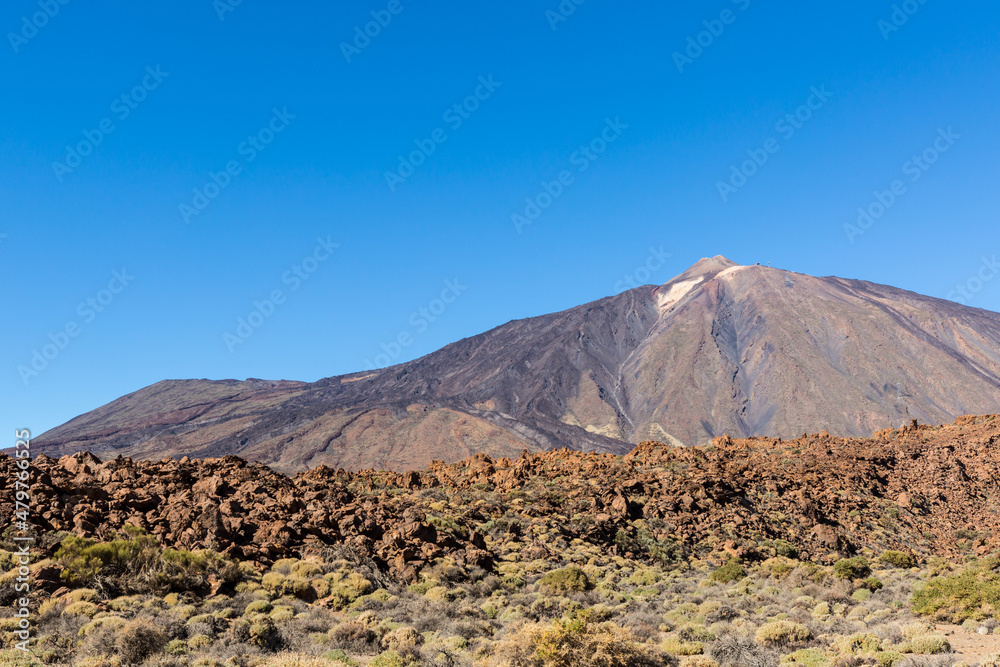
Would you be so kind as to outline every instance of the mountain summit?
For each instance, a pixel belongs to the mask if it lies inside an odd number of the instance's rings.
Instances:
[[[35,443],[39,451],[59,455],[87,449],[102,457],[119,454],[142,458],[236,454],[290,472],[322,464],[347,468],[418,469],[435,460],[456,460],[480,451],[495,457],[562,447],[620,453],[647,439],[694,446],[718,435],[792,437],[823,428],[839,436],[861,436],[911,420],[943,424],[964,413],[1000,413],[1000,315],[861,280],[811,276],[758,265],[743,266],[718,256],[701,260],[664,285],[642,287],[558,313],[514,321],[450,345],[417,360],[384,369],[329,378],[313,383],[251,381],[165,381],[130,394],[42,435]]]

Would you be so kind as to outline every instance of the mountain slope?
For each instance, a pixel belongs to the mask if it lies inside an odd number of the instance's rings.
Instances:
[[[73,420],[37,439],[36,447],[52,456],[88,449],[103,457],[119,454],[147,458],[236,454],[289,472],[322,464],[347,468],[419,469],[436,459],[455,460],[479,451],[497,457],[561,447],[619,453],[646,439],[696,445],[722,433],[789,438],[821,427],[841,436],[860,436],[914,419],[943,424],[964,413],[1000,413],[1000,315],[864,281],[814,277],[761,266],[739,266],[721,256],[702,260],[663,286],[642,287],[559,313],[515,321],[450,345],[420,359],[381,370],[323,379],[317,383],[209,381],[166,382],[151,386]]]

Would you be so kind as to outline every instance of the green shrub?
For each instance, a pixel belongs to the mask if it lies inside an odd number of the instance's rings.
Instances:
[[[783,666],[810,667],[826,667],[831,664],[832,660],[825,652],[819,649],[802,649],[792,653],[782,656],[780,664]]]
[[[261,600],[255,600],[247,605],[245,609],[245,614],[264,613],[268,613],[272,610],[272,605],[269,601]]]
[[[885,565],[902,569],[908,569],[916,566],[916,561],[912,556],[904,552],[898,551],[890,550],[882,553],[879,557],[879,561]]]
[[[841,637],[834,640],[833,645],[838,652],[844,654],[860,654],[873,655],[882,649],[882,642],[880,638],[871,633],[860,633],[852,635]]]
[[[921,615],[932,615],[936,618],[958,623],[970,618],[979,620],[989,615],[988,609],[1000,608],[1000,575],[996,570],[1000,563],[995,557],[969,564],[960,574],[935,577],[916,589],[911,600],[913,611]]]
[[[67,604],[84,601],[85,602],[96,603],[100,600],[96,590],[91,589],[81,588],[66,594],[64,598]]]
[[[710,580],[720,583],[730,583],[744,578],[748,575],[741,562],[740,559],[734,558],[711,573]]]
[[[274,622],[271,618],[264,616],[252,622],[248,630],[249,638],[250,643],[266,650],[276,650],[280,647],[282,640],[281,634]]]
[[[558,593],[575,592],[587,590],[593,586],[586,574],[580,567],[569,567],[550,571],[543,576],[539,582],[539,586],[551,593]]]
[[[918,636],[910,640],[906,645],[910,652],[920,654],[937,654],[950,652],[951,648],[950,644],[945,636],[931,633]]]
[[[231,584],[239,577],[238,567],[218,554],[205,550],[195,552],[171,549],[161,549],[155,537],[145,534],[139,529],[126,527],[126,537],[104,543],[71,535],[63,539],[55,554],[55,560],[63,569],[61,576],[68,584],[79,586],[93,586],[111,593],[149,593],[163,595],[172,590],[189,591],[208,589],[211,574]]]
[[[323,568],[318,563],[311,561],[297,561],[292,567],[290,573],[293,576],[306,579],[310,579],[323,575]]]
[[[62,613],[65,616],[82,616],[93,617],[97,612],[97,606],[91,602],[81,601],[66,606]]]
[[[705,649],[705,644],[701,642],[688,642],[676,637],[665,639],[661,646],[664,651],[672,655],[681,656],[690,656],[703,654]]]
[[[812,632],[804,625],[785,620],[767,622],[759,628],[755,635],[755,640],[765,646],[772,647],[777,647],[805,641],[812,638]]]
[[[764,549],[772,550],[775,556],[793,559],[798,557],[797,549],[790,543],[784,540],[778,539],[764,541],[761,545]]]
[[[641,527],[636,530],[634,535],[629,531],[622,529],[618,530],[614,539],[614,543],[620,553],[636,558],[647,560],[664,565],[674,565],[683,558],[683,549],[679,543],[669,539],[657,539],[647,528]]]
[[[874,592],[882,588],[883,588],[883,583],[878,578],[874,577],[868,577],[860,582],[860,588],[865,589],[871,592]]]
[[[902,653],[889,649],[891,650],[880,651],[876,652],[874,657],[880,667],[894,667],[903,660],[904,657]]]
[[[671,664],[667,655],[638,641],[629,631],[611,623],[596,623],[592,621],[592,614],[586,610],[572,617],[554,622],[549,625],[531,624],[514,633],[508,634],[496,647],[488,664],[493,667],[654,667]]]
[[[842,559],[838,561],[834,564],[834,575],[839,578],[849,580],[855,580],[864,578],[870,575],[871,571],[868,560],[862,556],[857,556],[852,558]]]

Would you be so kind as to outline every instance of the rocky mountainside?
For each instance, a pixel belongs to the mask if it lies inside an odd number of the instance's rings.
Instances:
[[[102,462],[86,452],[55,460],[42,455],[35,460],[32,492],[38,532],[69,531],[81,536],[110,539],[127,523],[142,528],[164,545],[188,549],[213,548],[236,558],[265,562],[337,548],[376,565],[398,580],[414,580],[420,569],[442,557],[489,570],[515,550],[523,560],[556,558],[568,543],[586,543],[606,552],[662,560],[727,553],[753,560],[776,549],[816,560],[868,550],[898,549],[920,557],[991,553],[1000,546],[1000,416],[963,417],[948,427],[910,426],[882,431],[867,439],[841,439],[822,432],[793,440],[716,438],[710,448],[680,448],[653,442],[643,443],[624,456],[563,450],[494,460],[482,453],[454,464],[437,464],[418,472],[367,471],[354,473],[322,467],[289,478],[234,457],[196,461],[137,462],[124,458]],[[0,513],[13,515],[14,459],[0,454]]]
[[[638,288],[563,312],[511,322],[410,362],[384,369],[329,378],[315,383],[249,381],[168,381],[134,392],[38,437],[36,448],[55,457],[85,449],[105,458],[123,454],[134,458],[240,456],[288,473],[318,466],[415,470],[435,460],[453,461],[479,452],[498,458],[565,447],[593,452],[622,453],[646,439],[686,445],[705,443],[717,435],[795,437],[821,424],[838,436],[863,436],[914,420],[944,423],[962,414],[1000,412],[1000,315],[860,280],[821,278],[760,266],[740,266],[722,257],[705,259],[664,285]]]

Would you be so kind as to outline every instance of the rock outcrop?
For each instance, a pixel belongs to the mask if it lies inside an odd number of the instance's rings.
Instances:
[[[354,473],[321,466],[290,478],[234,456],[202,460],[134,461],[123,457],[104,462],[88,453],[33,460],[32,489],[33,522],[39,532],[64,531],[87,537],[111,538],[127,525],[139,526],[168,546],[189,549],[207,548],[266,563],[288,555],[339,549],[373,562],[399,580],[413,580],[420,569],[441,556],[489,570],[513,542],[539,558],[558,558],[559,544],[579,539],[619,552],[633,548],[651,558],[664,553],[766,555],[779,539],[812,560],[869,550],[899,549],[919,556],[985,554],[1000,544],[1000,416],[964,417],[947,427],[916,425],[879,431],[868,439],[842,439],[823,432],[787,441],[770,438],[733,439],[723,435],[705,448],[680,448],[643,441],[624,457],[562,450],[495,459],[481,453],[453,465],[436,462],[426,470],[403,473],[370,470]],[[13,459],[0,455],[0,513],[13,515]]]

